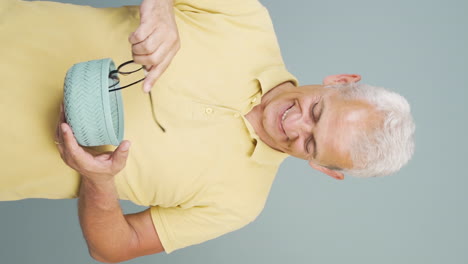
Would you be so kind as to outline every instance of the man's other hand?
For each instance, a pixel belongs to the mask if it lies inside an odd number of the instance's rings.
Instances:
[[[94,155],[88,152],[78,144],[69,125],[65,122],[65,116],[62,102],[61,106],[59,119],[57,124],[55,138],[61,157],[68,166],[79,172],[82,177],[85,177],[95,182],[105,182],[112,181],[114,176],[125,167],[130,145],[130,141],[123,141],[115,151],[102,153],[98,155]]]
[[[129,41],[132,45],[132,52],[133,60],[137,63],[145,66],[146,71],[148,72],[145,80],[143,84],[143,88],[145,92],[149,92],[157,80],[167,68],[175,55],[180,48],[180,42],[179,35],[174,15],[173,0],[143,0],[140,6],[140,25],[129,37]]]

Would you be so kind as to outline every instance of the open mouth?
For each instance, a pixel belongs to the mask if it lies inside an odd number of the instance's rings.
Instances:
[[[294,105],[293,103],[291,106],[290,106],[286,109],[284,111],[279,117],[279,127],[280,129],[287,138],[287,136],[283,126],[283,122],[286,118],[287,115],[289,111]]]

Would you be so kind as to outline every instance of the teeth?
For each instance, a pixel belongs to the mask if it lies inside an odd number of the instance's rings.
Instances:
[[[282,121],[284,121],[288,112],[289,112],[290,108],[289,109],[285,111],[282,117]]]

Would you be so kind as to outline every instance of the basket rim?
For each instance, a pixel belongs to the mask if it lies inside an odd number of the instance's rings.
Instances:
[[[121,95],[121,90],[115,91],[117,98],[116,106],[115,105],[118,116],[118,133],[115,132],[111,111],[109,85],[109,72],[116,69],[115,64],[111,58],[107,58],[103,60],[101,71],[101,101],[103,109],[104,116],[107,134],[111,144],[117,146],[122,141],[123,135],[123,105]]]

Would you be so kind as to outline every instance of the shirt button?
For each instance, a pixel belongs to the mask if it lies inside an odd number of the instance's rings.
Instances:
[[[234,116],[235,117],[237,118],[241,116],[240,115],[239,113],[235,113]]]
[[[252,103],[255,103],[257,101],[257,97],[255,97],[252,99]]]
[[[211,114],[213,111],[213,109],[211,108],[206,108],[205,111],[207,114]]]

